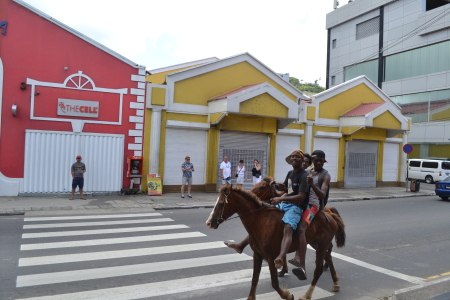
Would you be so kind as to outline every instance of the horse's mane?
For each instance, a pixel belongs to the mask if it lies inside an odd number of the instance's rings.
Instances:
[[[224,190],[229,189],[229,190],[241,195],[242,196],[248,200],[249,200],[255,203],[257,206],[272,207],[272,206],[262,201],[252,192],[241,189],[236,188],[226,185],[222,187],[221,187],[219,191],[220,192],[222,193]]]

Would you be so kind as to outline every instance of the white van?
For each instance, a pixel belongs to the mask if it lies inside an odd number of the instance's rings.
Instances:
[[[437,160],[423,159],[409,159],[408,164],[408,178],[412,179],[416,179],[425,180],[426,183],[432,183],[437,181],[441,181],[450,176],[450,161]]]

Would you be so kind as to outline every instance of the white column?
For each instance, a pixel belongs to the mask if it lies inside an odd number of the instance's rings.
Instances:
[[[313,132],[312,128],[314,123],[312,122],[308,122],[306,123],[305,138],[305,143],[303,151],[306,153],[307,153],[311,154],[312,150],[312,144]]]
[[[401,171],[400,182],[404,182],[406,181],[407,163],[407,155],[402,149],[401,159],[401,163],[400,161],[401,167]],[[407,133],[403,133],[402,136],[403,142],[402,140],[402,145],[404,145],[408,143],[408,133],[406,132]]]
[[[149,174],[157,174],[159,167],[160,147],[160,143],[161,121],[161,110],[157,110],[153,109],[152,111],[151,124],[150,146],[149,161]]]

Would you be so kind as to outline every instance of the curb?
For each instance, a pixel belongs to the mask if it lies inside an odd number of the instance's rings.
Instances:
[[[328,203],[335,202],[362,201],[367,200],[379,200],[397,198],[419,197],[430,196],[435,196],[435,193],[430,193],[428,194],[421,194],[401,195],[379,196],[370,197],[354,198],[330,198]],[[153,206],[153,210],[164,210],[187,209],[193,209],[214,208],[214,205],[181,205],[159,206],[157,204]],[[0,211],[0,216],[24,215],[27,210],[9,211]],[[40,209],[39,211],[46,211],[69,210],[78,210],[76,209],[65,207],[53,207],[48,209]],[[83,209],[79,208],[79,210],[93,209],[95,208],[87,208]],[[102,209],[104,208],[98,207],[96,209]],[[110,208],[115,208],[113,207],[107,207]]]

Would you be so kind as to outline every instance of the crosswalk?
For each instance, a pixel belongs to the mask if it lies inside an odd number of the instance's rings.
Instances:
[[[188,299],[187,293],[192,292],[198,296],[202,291],[207,295],[223,288],[235,288],[240,287],[248,293],[252,275],[252,257],[245,254],[238,254],[231,251],[220,241],[210,241],[204,233],[193,231],[189,226],[176,223],[173,219],[164,217],[159,213],[138,213],[132,214],[93,215],[54,217],[26,217],[24,221],[19,265],[19,274],[16,280],[16,286],[20,300],[57,300],[106,299],[110,300],[143,299]],[[333,294],[316,288],[315,299],[329,297]],[[270,278],[268,268],[264,267],[261,272],[260,283]],[[271,293],[259,295],[259,299],[278,299],[278,295]],[[222,295],[214,299],[234,299]],[[306,287],[296,288],[299,295],[301,289]],[[219,267],[221,272],[214,271]]]

